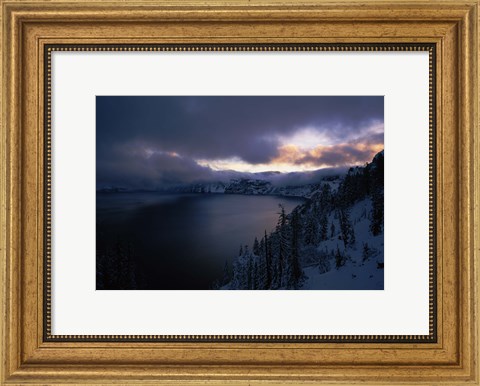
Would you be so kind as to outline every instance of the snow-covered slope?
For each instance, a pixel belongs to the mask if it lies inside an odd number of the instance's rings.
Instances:
[[[314,263],[304,267],[305,281],[300,289],[352,290],[356,289],[369,290],[382,290],[384,286],[384,253],[384,236],[383,231],[376,236],[371,235],[370,228],[371,199],[366,199],[352,206],[350,215],[356,239],[356,243],[345,251],[343,241],[339,239],[340,233],[336,233],[326,241],[321,242],[317,248],[319,252],[327,250],[332,257],[337,248],[341,253],[345,253],[347,257],[344,265],[337,268],[333,257],[327,260],[330,270],[324,273],[325,264]],[[335,229],[341,229],[337,219],[332,215],[329,219],[335,225]]]
[[[276,228],[257,237],[252,246],[245,244],[241,246],[239,256],[233,260],[231,276],[226,275],[212,286],[216,288],[227,289],[344,289],[382,290],[384,285],[384,239],[383,235],[384,181],[383,152],[379,152],[371,162],[363,167],[353,167],[339,180],[331,179],[319,184],[301,187],[297,190],[291,189],[289,193],[298,194],[308,198],[304,203],[297,206],[288,215],[281,205]],[[238,191],[247,191],[252,187],[266,189],[267,184],[258,184],[249,180],[240,182]]]

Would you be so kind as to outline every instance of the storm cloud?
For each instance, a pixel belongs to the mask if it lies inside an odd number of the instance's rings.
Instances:
[[[322,168],[364,163],[383,145],[383,132],[384,108],[382,96],[192,96],[96,96],[97,186],[108,185],[121,185],[133,187],[154,187],[158,185],[217,179],[221,170],[210,165],[223,165],[223,177],[236,172],[235,165],[240,164],[247,169],[251,166],[253,172],[258,165],[271,166],[271,170],[276,170],[276,164],[286,159],[288,149],[293,172],[297,165]]]

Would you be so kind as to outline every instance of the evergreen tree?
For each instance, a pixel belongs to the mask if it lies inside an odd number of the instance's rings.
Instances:
[[[247,279],[246,288],[243,288],[248,290],[252,289],[253,285],[253,266],[252,261],[250,258],[250,256],[247,256],[247,262],[246,260],[247,269],[246,267],[247,275]]]
[[[255,261],[255,283],[256,289],[265,290],[265,289],[269,289],[267,285],[267,276],[266,261],[264,256],[263,255],[263,251],[261,255],[262,256],[257,257]]]
[[[266,258],[265,243],[265,236],[263,236],[260,241],[259,244],[259,256]]]
[[[349,243],[351,246],[355,245],[356,241],[355,232],[354,233],[354,228],[350,223],[350,228]]]
[[[304,240],[305,244],[310,245],[316,245],[317,243],[317,234],[318,232],[317,227],[317,223],[315,219],[311,214],[307,218],[304,233]]]
[[[372,196],[372,205],[371,220],[370,229],[373,236],[377,236],[381,233],[383,228],[384,214],[384,198],[383,191],[379,190],[381,189],[377,187],[373,189]]]
[[[280,209],[278,222],[277,223],[278,245],[278,284],[280,287],[284,286],[286,281],[284,277],[286,269],[288,254],[289,256],[289,241],[287,225],[287,217],[283,205],[279,204]]]
[[[345,177],[338,190],[337,199],[337,205],[343,208],[350,206],[353,202],[355,195],[354,178],[354,169],[350,168],[347,173]]]
[[[289,272],[289,276],[287,284],[288,287],[297,289],[298,288],[303,275],[303,272],[300,266],[299,249],[300,227],[300,220],[299,216],[298,211],[294,210],[291,216],[291,240],[290,251]]]
[[[337,246],[337,250],[335,254],[335,259],[336,267],[337,269],[341,267],[345,264],[345,258]]]
[[[257,289],[262,289],[261,276],[259,271],[259,267],[258,260],[255,260],[254,264],[253,265],[253,288],[251,289],[259,290]]]
[[[372,208],[370,229],[373,235],[376,236],[382,232],[384,219],[384,154],[383,151],[375,156],[373,161],[369,166],[371,177],[371,190]]]
[[[323,241],[327,240],[328,230],[328,219],[326,214],[324,213],[323,213],[320,219],[320,240]]]
[[[282,263],[281,258],[282,254],[280,251],[280,239],[279,232],[275,231],[270,234],[269,239],[269,251],[271,255],[272,259],[272,276],[271,289],[277,289],[281,287],[282,283]]]
[[[265,229],[264,240],[266,241],[264,242],[265,256],[265,262],[267,275],[266,276],[266,281],[265,285],[266,289],[270,289],[272,284],[272,262],[271,243],[266,231]]]
[[[331,188],[329,184],[323,184],[320,195],[319,200],[319,205],[321,212],[325,214],[331,210],[332,200],[332,195]]]
[[[248,264],[249,260],[248,255],[248,251],[243,250],[243,247],[241,247],[241,254],[235,259],[233,263],[232,274],[232,278],[230,284],[230,289],[248,289],[249,281],[249,270]]]
[[[354,231],[352,225],[350,221],[349,212],[347,209],[341,209],[339,212],[339,218],[341,234],[345,249],[346,248],[355,243],[355,238]]]
[[[362,256],[362,261],[366,261],[370,256],[371,252],[371,250],[368,245],[368,243],[364,243],[363,245]]]
[[[231,279],[229,269],[228,260],[225,260],[224,268],[223,271],[223,275],[221,283],[222,287],[223,286],[229,283]]]
[[[253,251],[254,255],[259,256],[260,254],[260,246],[257,238],[256,236],[254,242],[253,247]]]

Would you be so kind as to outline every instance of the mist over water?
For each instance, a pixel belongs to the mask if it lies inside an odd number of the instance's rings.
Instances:
[[[141,192],[143,193],[97,193],[97,247],[100,243],[113,244],[118,240],[133,244],[136,268],[140,274],[138,281],[138,289],[165,290],[197,290],[210,289],[214,280],[222,277],[225,261],[230,265],[243,243],[251,246],[255,237],[261,238],[266,229],[268,233],[274,228],[278,218],[278,205],[282,203],[287,213],[305,200],[300,198],[273,196],[259,196],[216,194],[166,194]]]

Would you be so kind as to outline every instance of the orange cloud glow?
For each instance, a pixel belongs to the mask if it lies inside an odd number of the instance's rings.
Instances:
[[[271,164],[285,164],[300,165],[318,168],[350,165],[361,164],[370,161],[374,155],[383,149],[384,143],[373,144],[359,143],[357,144],[319,145],[309,150],[304,149],[292,144],[285,145],[279,148],[279,155],[271,161]]]
[[[311,171],[323,168],[331,167],[359,165],[371,161],[374,155],[383,149],[383,143],[371,144],[360,143],[358,144],[319,145],[311,149],[305,149],[293,144],[284,145],[278,148],[279,155],[267,163],[259,164],[251,164],[242,160],[237,157],[226,159],[209,160],[203,159],[197,159],[196,161],[199,165],[210,168],[214,170],[232,170],[242,172],[254,172],[275,171],[284,172]]]

